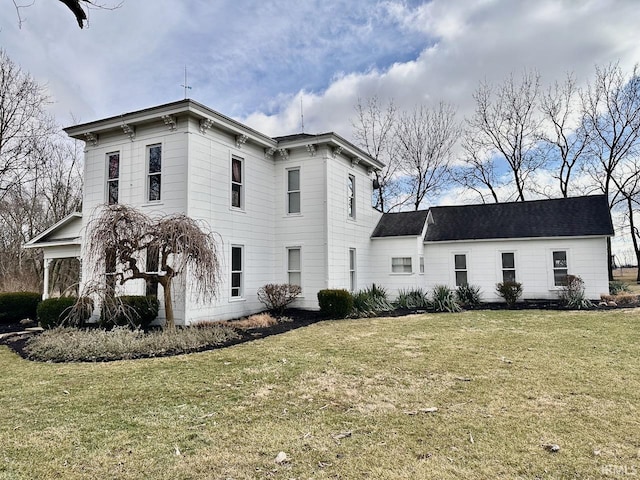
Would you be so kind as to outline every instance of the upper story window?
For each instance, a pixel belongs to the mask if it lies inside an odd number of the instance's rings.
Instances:
[[[107,179],[107,201],[109,205],[118,203],[119,193],[119,178],[120,156],[119,152],[106,153],[107,159],[107,168],[108,172]]]
[[[567,282],[568,269],[567,252],[563,250],[564,251],[553,251],[552,255],[553,257],[553,264],[554,286],[566,286]]]
[[[355,200],[356,196],[356,192],[355,175],[348,175],[347,192],[347,197],[348,205],[347,203],[348,217],[354,219],[355,219],[356,215],[356,204]]]
[[[301,211],[301,202],[300,179],[300,168],[295,168],[287,170],[287,214],[299,214]]]
[[[412,257],[392,257],[392,273],[412,273]]]
[[[501,254],[502,262],[502,272],[503,282],[516,282],[515,256],[514,252],[504,252]]]
[[[147,183],[148,197],[148,201],[159,201],[161,198],[161,180],[162,158],[162,146],[159,144],[147,146],[148,166],[148,179]]]
[[[240,209],[244,208],[244,196],[243,179],[244,175],[243,168],[243,159],[237,157],[233,157],[231,163],[231,168],[232,172],[231,179],[231,206]]]
[[[456,287],[468,284],[468,278],[467,263],[466,254],[454,254],[454,263],[455,281]]]

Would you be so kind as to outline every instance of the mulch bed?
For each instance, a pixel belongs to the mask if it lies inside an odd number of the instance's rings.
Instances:
[[[255,328],[248,330],[237,330],[239,337],[219,345],[201,348],[197,351],[204,351],[227,347],[266,337],[283,333],[310,325],[325,319],[319,312],[299,309],[286,309],[285,314],[291,321],[282,322],[270,327],[260,328]],[[6,345],[23,358],[28,359],[25,351],[25,347],[30,339],[38,333],[25,334],[5,336],[0,339],[0,345]],[[551,301],[524,301],[516,304],[512,309],[516,310],[529,309],[562,310],[568,310],[557,302]],[[399,317],[419,313],[432,313],[427,309],[397,309],[395,310],[381,313],[380,316],[391,317]],[[0,334],[25,331],[25,328],[38,326],[34,323],[29,324],[21,323],[0,324]],[[473,310],[504,310],[506,307],[505,303],[485,303]],[[181,352],[167,352],[165,356],[171,356]]]

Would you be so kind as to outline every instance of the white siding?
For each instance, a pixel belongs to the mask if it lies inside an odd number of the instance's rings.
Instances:
[[[608,292],[608,281],[606,259],[606,240],[602,238],[578,238],[574,239],[533,239],[515,240],[429,243],[425,245],[425,277],[427,289],[437,284],[446,284],[454,289],[455,283],[453,256],[457,253],[467,254],[468,283],[481,287],[483,301],[501,301],[495,290],[495,285],[502,281],[501,252],[515,252],[516,280],[523,285],[523,299],[558,299],[559,288],[554,286],[553,279],[552,254],[553,250],[566,250],[568,257],[568,274],[580,276],[585,283],[586,296],[591,299],[598,299],[602,293]]]
[[[419,288],[425,289],[425,275],[420,273],[420,258],[425,253],[421,237],[387,237],[372,239],[372,252],[368,260],[372,266],[373,281],[386,289],[391,299],[395,298],[400,290]],[[392,261],[392,257],[412,257],[412,273],[392,273]]]

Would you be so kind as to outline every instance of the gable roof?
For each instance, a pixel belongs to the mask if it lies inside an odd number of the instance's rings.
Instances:
[[[422,234],[425,222],[427,218],[428,210],[422,210],[420,211],[415,211],[391,213],[387,213],[383,214],[372,234],[371,238],[406,236],[419,236]]]
[[[607,198],[603,195],[507,203],[455,206],[431,207],[424,241],[429,242],[483,239],[602,236],[610,236],[614,234]]]
[[[69,245],[79,245],[81,241],[81,237],[80,230],[82,226],[82,213],[78,212],[74,212],[65,217],[58,222],[36,236],[24,244],[23,248],[40,248],[48,246]]]

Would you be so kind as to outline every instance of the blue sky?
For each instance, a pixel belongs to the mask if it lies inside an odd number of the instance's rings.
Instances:
[[[500,81],[510,72],[536,68],[547,82],[560,80],[571,70],[581,83],[592,75],[594,65],[617,61],[627,70],[640,59],[640,36],[637,27],[640,17],[637,1],[589,0],[558,1],[468,0],[399,1],[353,0],[245,0],[124,0],[122,7],[112,11],[91,9],[88,28],[79,30],[71,13],[57,0],[36,0],[32,6],[20,9],[21,28],[11,0],[0,0],[6,3],[0,22],[0,44],[16,62],[47,87],[54,102],[52,110],[61,124],[85,122],[183,98],[183,68],[187,65],[191,98],[273,136],[300,131],[300,98],[304,106],[306,132],[333,131],[350,138],[354,103],[375,94],[384,100],[392,97],[401,108],[410,108],[417,103],[447,101],[457,105],[460,118],[472,112],[472,94],[481,80]],[[100,0],[103,5],[114,5],[117,0]]]

